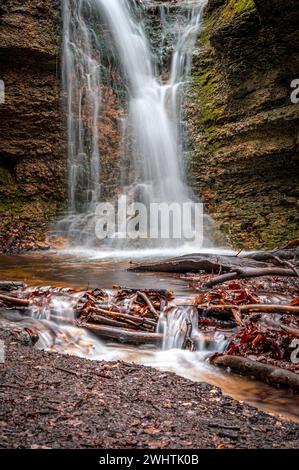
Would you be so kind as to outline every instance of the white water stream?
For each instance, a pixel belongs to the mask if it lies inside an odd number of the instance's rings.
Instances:
[[[280,390],[258,382],[228,374],[210,366],[206,359],[215,350],[222,351],[225,345],[222,337],[216,333],[213,343],[206,346],[203,341],[196,344],[200,349],[196,352],[179,349],[185,330],[185,321],[191,314],[190,307],[174,309],[164,330],[164,349],[160,350],[153,347],[136,347],[120,345],[102,341],[84,329],[58,322],[55,316],[63,317],[67,321],[74,317],[73,307],[75,302],[66,292],[66,296],[52,296],[49,301],[39,306],[32,306],[31,318],[8,311],[1,315],[0,321],[1,327],[5,328],[8,321],[10,330],[12,323],[22,331],[27,327],[39,333],[39,340],[36,347],[47,351],[78,356],[92,360],[116,361],[121,360],[128,362],[152,367],[164,371],[172,372],[191,380],[201,382],[207,382],[213,385],[221,387],[223,393],[258,407],[259,409],[297,421],[299,420],[297,398],[290,391]],[[160,319],[163,323],[163,314]],[[196,328],[194,332],[196,338]]]
[[[101,107],[102,60],[100,53],[102,40],[100,26],[105,32],[109,32],[127,91],[127,113],[120,121],[122,132],[120,155],[125,151],[121,148],[130,142],[130,171],[128,183],[119,189],[119,193],[127,196],[128,202],[143,203],[147,208],[152,203],[175,203],[180,207],[187,202],[195,214],[195,200],[190,189],[185,183],[183,159],[184,139],[182,116],[184,90],[191,71],[192,55],[197,36],[200,31],[202,15],[206,0],[182,0],[175,5],[183,8],[184,14],[171,24],[173,31],[173,41],[168,73],[164,70],[162,79],[159,53],[151,47],[144,21],[146,7],[153,6],[151,1],[136,2],[132,0],[64,0],[63,19],[64,23],[63,74],[67,105],[69,173],[69,212],[58,224],[58,232],[65,234],[78,246],[96,247],[102,249],[155,249],[186,246],[185,239],[152,240],[148,238],[142,241],[120,240],[119,233],[123,233],[124,227],[119,227],[112,240],[104,243],[95,236],[96,215],[95,210],[98,203],[102,201],[101,189],[107,182],[101,180],[101,155],[99,154]],[[162,2],[153,4],[160,9],[161,38],[169,25],[170,9]],[[208,220],[205,216],[204,246],[210,245],[207,233]]]

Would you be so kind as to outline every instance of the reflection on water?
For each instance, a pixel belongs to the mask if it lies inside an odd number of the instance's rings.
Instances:
[[[7,280],[20,280],[26,282],[29,286],[42,285],[50,285],[66,287],[71,287],[83,289],[88,288],[95,288],[110,289],[114,285],[128,286],[136,288],[166,288],[174,291],[176,295],[187,295],[194,294],[194,290],[188,287],[185,282],[174,276],[166,273],[161,274],[151,273],[135,273],[126,270],[130,265],[130,261],[123,259],[99,259],[94,256],[88,257],[83,257],[60,253],[59,254],[47,252],[46,254],[37,253],[28,255],[0,256],[0,278]]]
[[[95,360],[121,360],[154,367],[161,370],[173,372],[194,381],[204,381],[221,388],[224,394],[257,407],[262,410],[299,422],[299,402],[298,395],[286,390],[274,388],[262,383],[224,372],[211,366],[205,360],[209,352],[192,352],[184,350],[174,349],[160,351],[150,348],[125,347],[112,343],[104,343],[94,336],[84,330],[72,326],[60,325],[49,320],[46,314],[43,321],[36,318],[27,318],[11,313],[9,319],[22,329],[26,326],[39,331],[40,339],[37,344],[39,348],[66,354],[71,354]],[[133,273],[125,271],[130,262],[123,260],[114,261],[84,257],[79,257],[63,254],[49,253],[19,256],[0,256],[0,279],[13,280],[22,280],[31,285],[49,285],[84,288],[88,287],[93,288],[98,287],[108,289],[117,284],[143,288],[167,288],[172,290],[179,296],[187,297],[195,294],[183,281],[171,275]],[[5,317],[0,315],[0,325],[5,326],[8,320],[6,312]]]

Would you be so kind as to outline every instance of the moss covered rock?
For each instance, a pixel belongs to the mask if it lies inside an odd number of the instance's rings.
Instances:
[[[299,166],[298,153],[299,105],[292,104],[290,97],[292,79],[297,78],[299,67],[299,34],[298,30],[299,12],[292,0],[281,2],[274,0],[256,1],[248,0],[210,0],[206,8],[203,32],[199,40],[193,66],[193,81],[189,96],[189,121],[193,144],[193,149],[188,161],[189,178],[196,192],[203,197],[209,208],[209,212],[232,245],[248,248],[271,248],[282,244],[287,240],[298,236],[298,174]]]

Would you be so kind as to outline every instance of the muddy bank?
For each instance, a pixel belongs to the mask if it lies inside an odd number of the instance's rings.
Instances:
[[[0,366],[1,378],[0,384],[1,404],[0,432],[2,437],[0,444],[2,448],[188,448],[299,448],[299,426],[271,416],[222,395],[220,389],[205,384],[195,383],[177,376],[141,366],[130,365],[122,362],[111,363],[91,361],[74,357],[42,352],[22,345],[7,333],[1,332],[0,337],[6,341],[6,363]]]

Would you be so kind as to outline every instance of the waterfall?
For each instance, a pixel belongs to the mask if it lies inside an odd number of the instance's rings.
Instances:
[[[193,341],[198,335],[198,315],[197,308],[193,306],[178,306],[165,310],[161,313],[157,327],[157,331],[163,334],[163,341],[162,348],[163,350],[176,349],[182,349],[185,345],[186,340]]]
[[[157,331],[163,335],[162,350],[181,349],[188,349],[192,351],[196,350],[207,353],[223,351],[227,343],[223,334],[216,332],[211,333],[207,344],[205,333],[198,329],[198,311],[196,306],[190,305],[180,305],[168,307],[161,312],[157,327]]]
[[[151,1],[115,0],[64,0],[63,18],[64,22],[63,77],[67,106],[68,157],[69,165],[69,212],[58,224],[58,231],[69,236],[78,244],[92,246],[104,245],[95,238],[95,208],[102,200],[101,189],[108,182],[101,180],[99,143],[101,139],[99,124],[101,116],[101,87],[102,83],[101,30],[108,34],[118,60],[126,91],[126,114],[120,120],[121,135],[120,142],[120,165],[129,148],[130,171],[127,179],[121,177],[119,193],[127,196],[130,202],[141,202],[147,206],[151,203],[183,204],[190,203],[193,211],[194,197],[185,182],[184,168],[184,139],[182,109],[185,86],[191,71],[192,53],[199,30],[206,0],[182,1],[175,4],[184,8],[183,21],[171,24],[173,40],[169,71],[161,64],[165,39],[163,32],[167,25],[170,5],[161,4],[162,49],[158,52],[153,50],[149,40],[142,10],[154,6]],[[116,232],[114,239],[104,243],[109,247],[120,246],[126,249],[127,241],[120,241]],[[162,243],[161,239],[152,246],[169,246],[169,241]],[[184,244],[183,239],[173,245]]]
[[[93,210],[99,195],[100,167],[98,123],[101,104],[101,89],[100,56],[93,46],[94,33],[88,24],[87,18],[91,15],[90,2],[83,0],[64,0],[63,15],[64,22],[63,35],[63,87],[66,95],[67,109],[67,124],[69,176],[68,186],[69,190],[69,209],[70,213],[89,211]]]

